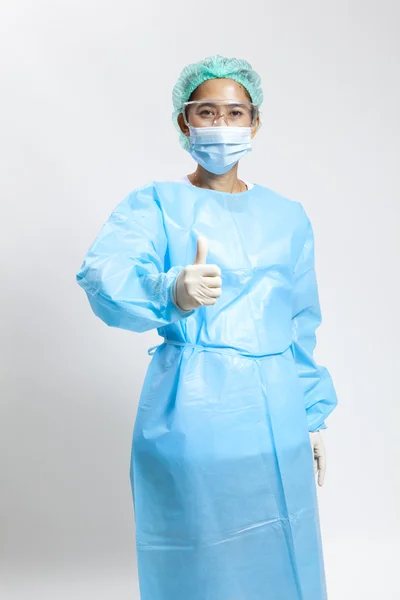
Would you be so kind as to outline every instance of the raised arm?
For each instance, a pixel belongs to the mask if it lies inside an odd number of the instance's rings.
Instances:
[[[168,267],[167,242],[163,221],[163,217],[152,184],[134,190],[115,208],[90,247],[76,276],[77,282],[85,291],[94,313],[108,325],[137,332],[141,332],[160,327],[187,317],[194,313],[194,309],[190,311],[183,311],[173,302],[172,287],[176,277],[185,265]]]

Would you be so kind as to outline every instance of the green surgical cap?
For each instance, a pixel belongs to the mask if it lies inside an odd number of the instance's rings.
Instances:
[[[182,71],[173,89],[172,97],[173,101],[173,112],[172,117],[174,125],[180,135],[180,142],[184,149],[188,150],[189,144],[188,138],[182,132],[177,121],[178,115],[182,112],[184,103],[188,101],[193,91],[206,80],[217,78],[226,78],[234,80],[243,86],[248,92],[253,103],[261,106],[263,99],[263,93],[261,87],[261,80],[259,76],[248,62],[242,59],[230,58],[226,58],[217,54],[195,63],[187,65]]]

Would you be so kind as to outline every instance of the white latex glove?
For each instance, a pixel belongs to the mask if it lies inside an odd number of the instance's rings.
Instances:
[[[208,240],[203,236],[197,237],[197,245],[196,256],[193,264],[185,267],[178,275],[175,281],[173,292],[174,300],[178,307],[187,312],[197,308],[202,305],[208,306],[216,304],[218,297],[222,294],[221,289],[222,281],[220,268],[214,264],[206,264],[208,249]]]
[[[325,475],[326,467],[326,453],[324,444],[322,436],[318,430],[314,432],[309,432],[311,444],[314,460],[314,474],[318,472],[318,483],[321,487],[323,484]]]

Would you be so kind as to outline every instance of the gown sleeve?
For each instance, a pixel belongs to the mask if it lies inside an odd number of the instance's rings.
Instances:
[[[153,186],[150,184],[136,189],[126,196],[113,211],[90,247],[76,276],[77,283],[85,290],[93,312],[109,326],[139,332],[161,327],[192,315],[195,310],[183,311],[177,306],[172,292],[176,276],[186,265],[169,266],[168,247],[162,214]]]
[[[313,355],[316,344],[316,330],[322,322],[314,259],[314,238],[312,226],[303,209],[306,220],[306,237],[301,253],[294,270],[294,289],[292,323],[292,349],[303,389],[309,432],[327,428],[325,420],[335,407],[338,401],[332,378],[326,367],[316,364]]]

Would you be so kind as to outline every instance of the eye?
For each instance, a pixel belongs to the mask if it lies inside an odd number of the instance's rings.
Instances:
[[[211,110],[212,109],[205,109],[205,108],[201,110],[200,111],[198,114],[205,117],[212,116],[216,113]]]
[[[243,112],[241,110],[237,109],[233,109],[231,112],[231,116],[234,117],[241,117],[243,116]]]

